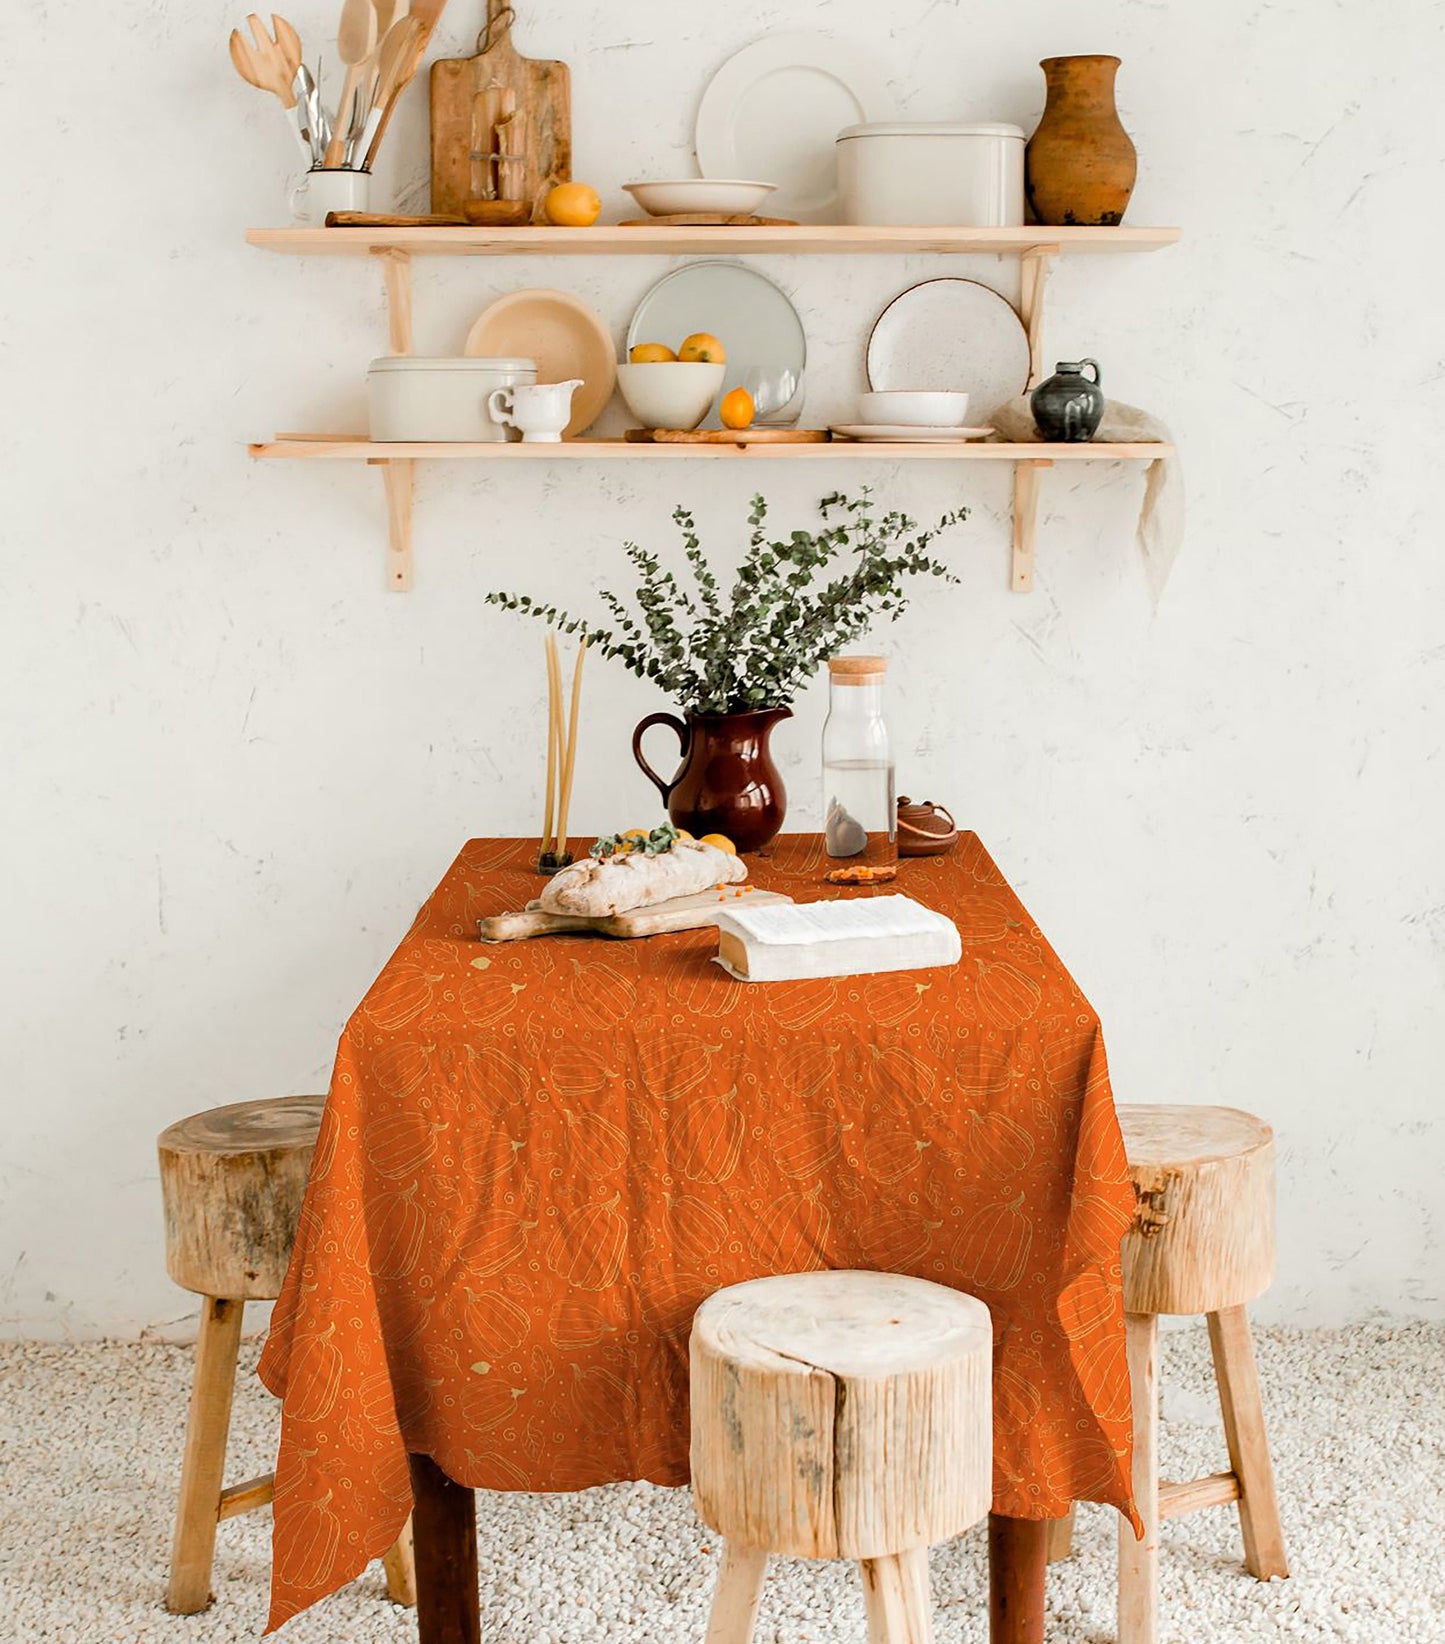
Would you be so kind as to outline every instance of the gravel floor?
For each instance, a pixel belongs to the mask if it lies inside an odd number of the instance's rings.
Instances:
[[[1243,1573],[1233,1512],[1221,1508],[1166,1527],[1162,1602],[1170,1644],[1319,1640],[1417,1644],[1445,1638],[1445,1328],[1360,1328],[1344,1332],[1261,1331],[1259,1345],[1294,1578],[1260,1585]],[[256,1639],[265,1619],[270,1516],[255,1514],[221,1526],[215,1581],[218,1601],[204,1616],[171,1618],[160,1605],[189,1374],[188,1352],[158,1345],[0,1345],[0,1640],[73,1644]],[[625,1484],[574,1496],[480,1496],[483,1622],[487,1644],[595,1644],[599,1641],[702,1640],[716,1557],[715,1542],[694,1519],[687,1493]],[[769,1575],[757,1644],[860,1643],[866,1635],[856,1575],[848,1566],[779,1561]],[[1204,1331],[1193,1328],[1166,1336],[1164,1473],[1177,1478],[1224,1467]],[[1081,1508],[1075,1558],[1050,1571],[1050,1644],[1100,1644],[1113,1638],[1113,1515]],[[284,1644],[413,1641],[415,1619],[386,1602],[378,1565],[366,1577],[282,1630]],[[932,1555],[938,1644],[983,1644],[985,1583],[981,1537],[977,1531]],[[275,1431],[275,1405],[248,1373],[239,1387],[231,1477],[266,1470]]]

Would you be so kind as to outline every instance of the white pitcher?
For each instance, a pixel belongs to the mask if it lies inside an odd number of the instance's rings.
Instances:
[[[559,443],[571,416],[572,397],[575,391],[584,385],[580,379],[560,383],[521,385],[492,391],[488,399],[489,412],[494,421],[521,430],[523,442],[542,443]]]

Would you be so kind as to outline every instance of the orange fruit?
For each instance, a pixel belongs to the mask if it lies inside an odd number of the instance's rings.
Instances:
[[[676,362],[677,356],[669,346],[658,343],[643,343],[632,347],[629,353],[629,362],[634,364],[645,363],[669,363]]]
[[[551,223],[558,226],[588,227],[596,222],[601,210],[601,201],[597,191],[588,185],[578,182],[569,182],[554,186],[546,196],[544,204],[545,214]]]
[[[736,430],[746,429],[754,422],[755,406],[752,396],[745,388],[736,387],[724,396],[719,407],[719,416],[724,428]]]
[[[710,833],[701,837],[699,843],[712,846],[729,854],[737,855],[736,848],[732,841],[719,833]]]
[[[709,333],[695,333],[686,338],[678,351],[677,358],[681,362],[725,363],[727,357],[725,348],[719,339]]]

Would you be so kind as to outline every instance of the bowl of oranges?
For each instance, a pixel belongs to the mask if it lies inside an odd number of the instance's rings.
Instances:
[[[693,430],[705,419],[722,387],[726,370],[726,351],[719,338],[700,331],[687,337],[676,350],[661,342],[643,342],[631,348],[627,362],[617,368],[618,385],[628,409],[646,429]]]

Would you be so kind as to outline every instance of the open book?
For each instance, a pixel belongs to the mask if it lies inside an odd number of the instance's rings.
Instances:
[[[903,895],[731,908],[718,915],[719,943],[717,962],[739,980],[764,981],[839,976],[952,965],[961,957],[961,940],[953,921]]]

